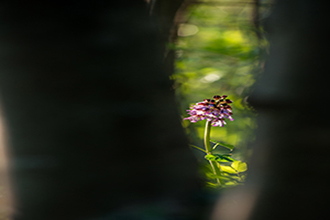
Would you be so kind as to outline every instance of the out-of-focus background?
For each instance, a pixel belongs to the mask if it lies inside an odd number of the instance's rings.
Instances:
[[[186,111],[190,105],[216,95],[228,95],[229,99],[233,100],[233,115],[234,121],[229,121],[225,127],[212,127],[211,139],[224,142],[235,146],[234,158],[241,160],[248,160],[252,152],[251,145],[255,138],[254,133],[256,126],[255,118],[257,113],[249,106],[248,97],[253,89],[253,85],[262,71],[267,53],[268,45],[262,25],[263,20],[271,14],[271,1],[228,1],[224,0],[212,1],[192,1],[179,18],[177,34],[177,41],[174,46],[176,50],[176,71],[172,78],[175,82],[176,97],[183,117],[187,117]],[[202,141],[205,122],[191,123],[187,120],[183,122],[191,143],[197,146],[203,147]],[[217,150],[227,150],[219,148]],[[193,150],[198,154],[198,150]]]
[[[265,60],[263,56],[267,53],[268,44],[264,37],[262,22],[271,12],[271,1],[267,0],[257,1],[252,0],[244,1],[233,1],[223,0],[213,1],[205,0],[203,1],[186,1],[185,9],[176,15],[176,31],[175,35],[176,41],[171,42],[166,46],[170,50],[175,50],[175,73],[169,77],[173,80],[178,107],[178,111],[182,118],[186,117],[186,110],[191,105],[206,98],[210,98],[214,95],[227,95],[233,102],[234,121],[222,128],[216,127],[212,128],[211,138],[220,141],[236,146],[233,158],[247,160],[252,152],[248,145],[255,139],[253,132],[256,127],[255,118],[256,114],[248,104],[248,96],[256,79],[261,71]],[[0,170],[1,174],[0,183],[0,220],[5,220],[10,209],[9,188],[5,178],[6,156],[7,151],[4,147],[3,127],[0,119]],[[204,127],[204,123],[192,123],[183,120],[182,124],[186,131],[191,144],[201,146]],[[193,150],[198,157],[198,152]]]

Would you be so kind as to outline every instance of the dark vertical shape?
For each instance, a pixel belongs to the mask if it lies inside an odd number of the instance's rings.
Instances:
[[[171,1],[163,0],[154,0],[153,3],[152,11],[151,12],[151,16],[157,21],[159,25],[158,27],[160,34],[160,38],[163,43],[163,48],[166,52],[166,44],[164,43],[172,42],[174,41],[176,37],[175,18],[178,11],[182,5],[185,1],[186,0],[169,0]]]
[[[181,15],[185,10],[185,4],[188,0],[154,0],[152,9],[151,16],[156,20],[158,24],[158,28],[160,35],[159,39],[162,43],[163,47],[164,61],[166,68],[165,70],[169,76],[173,74],[175,70],[174,64],[175,62],[175,50],[173,46],[177,39],[178,19],[177,21],[178,14]]]
[[[329,128],[330,120],[327,107],[330,92],[328,78],[330,70],[329,61],[329,51],[327,47],[329,39],[328,9],[325,1],[314,1],[310,0],[296,1],[290,1],[280,0],[276,5],[266,25],[266,30],[269,34],[270,46],[270,54],[265,67],[265,71],[257,86],[250,100],[259,112],[258,122],[257,139],[253,157],[251,161],[250,172],[246,185],[246,191],[251,190],[255,192],[256,199],[249,219],[256,220],[323,219],[328,213],[330,191],[327,176],[330,166],[329,154],[330,150]]]
[[[255,30],[255,33],[257,37],[257,38],[259,42],[262,38],[262,37],[260,29],[260,17],[259,13],[260,9],[260,0],[254,0],[254,4],[252,14],[252,22],[254,26]]]
[[[120,1],[115,4],[111,1],[69,1],[30,1],[26,2],[2,1],[0,7],[0,80],[1,102],[9,137],[11,175],[16,199],[16,210],[14,220],[117,219],[124,214],[123,219],[145,219],[150,216],[150,203],[160,212],[155,214],[171,219],[183,219],[191,214],[189,207],[189,196],[196,192],[196,162],[188,147],[177,113],[173,95],[170,91],[170,83],[162,61],[164,44],[160,41],[156,24],[151,21],[143,1]]]

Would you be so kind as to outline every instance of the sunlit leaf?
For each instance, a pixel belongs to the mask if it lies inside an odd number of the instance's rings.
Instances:
[[[221,166],[222,173],[223,172],[225,172],[235,174],[238,172],[230,166]]]
[[[234,161],[232,164],[232,169],[233,167],[236,171],[237,169],[237,172],[245,172],[247,169],[247,164],[244,162],[238,161]]]

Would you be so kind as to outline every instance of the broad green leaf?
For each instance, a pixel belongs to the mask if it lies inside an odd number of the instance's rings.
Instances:
[[[221,166],[221,171],[224,172],[232,174],[236,174],[238,172],[230,166]]]
[[[247,164],[244,162],[239,161],[235,161],[232,163],[232,167],[238,172],[245,172],[247,169]]]

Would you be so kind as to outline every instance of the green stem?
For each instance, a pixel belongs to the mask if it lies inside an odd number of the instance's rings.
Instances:
[[[206,121],[204,137],[204,142],[205,150],[207,154],[212,155],[212,149],[210,143],[210,139],[211,123],[210,121]],[[211,161],[209,160],[211,166],[214,174],[218,176],[221,176],[221,170],[216,161]],[[216,178],[217,182],[217,183],[220,187],[222,184],[222,182],[220,178]]]

